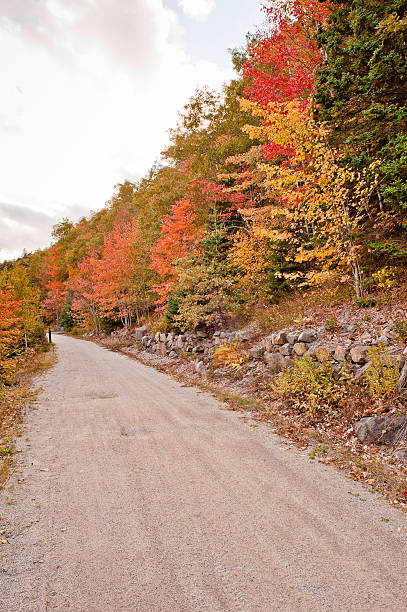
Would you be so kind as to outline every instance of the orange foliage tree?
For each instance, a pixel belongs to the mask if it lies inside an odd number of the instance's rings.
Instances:
[[[6,382],[10,382],[15,372],[16,366],[18,361],[17,357],[19,350],[22,337],[21,318],[21,302],[13,299],[11,292],[9,291],[0,290],[0,384]]]
[[[162,282],[154,286],[154,290],[159,297],[156,303],[161,309],[165,309],[169,293],[176,283],[178,276],[176,263],[181,259],[197,255],[199,251],[198,247],[203,230],[197,224],[198,217],[190,199],[183,199],[176,202],[170,209],[169,213],[165,216],[161,225],[161,235],[156,244],[151,250],[151,269],[156,271]]]

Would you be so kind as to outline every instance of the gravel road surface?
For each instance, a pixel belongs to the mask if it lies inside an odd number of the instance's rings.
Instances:
[[[209,395],[183,386],[160,372],[88,342],[57,335],[58,364],[42,377],[38,409],[30,412],[25,432],[19,440],[19,468],[0,497],[0,528],[7,529],[5,544],[0,545],[0,610],[10,612],[38,612],[49,610],[80,612],[147,612],[398,611],[407,609],[407,528],[407,516],[387,505],[383,499],[336,473],[335,469],[310,461],[306,453],[290,450],[265,427],[250,427],[238,414],[227,411]]]

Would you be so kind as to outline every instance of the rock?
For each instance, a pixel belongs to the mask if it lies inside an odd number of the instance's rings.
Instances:
[[[161,342],[158,342],[156,346],[156,353],[161,356],[164,357],[166,356],[166,348],[165,343]]]
[[[272,335],[272,342],[274,345],[281,346],[287,343],[287,337],[286,332],[281,331]]]
[[[290,356],[292,352],[292,349],[290,344],[287,343],[279,347],[279,353],[284,356]]]
[[[274,347],[273,339],[273,335],[272,335],[265,337],[263,341],[264,342],[265,350],[269,352],[272,352]]]
[[[407,461],[407,446],[406,442],[401,443],[403,444],[398,445],[394,453],[395,457],[400,460],[403,461]]]
[[[151,344],[152,340],[151,336],[147,335],[146,335],[142,337],[141,342],[143,347],[148,348]]]
[[[400,440],[405,439],[407,431],[407,417],[388,417],[367,417],[363,418],[354,425],[354,429],[357,436],[362,443],[372,443],[390,445],[394,445]]]
[[[317,343],[312,343],[306,347],[307,353],[312,357],[313,357],[317,358],[317,354],[319,349],[320,349],[320,345]]]
[[[355,371],[354,376],[355,380],[360,380],[369,369],[371,365],[370,363],[366,363],[363,367],[359,368]]]
[[[381,335],[377,340],[377,344],[382,344],[387,346],[389,344],[389,340],[386,335]]]
[[[206,369],[205,365],[203,361],[197,361],[195,365],[195,372],[201,375],[202,376],[206,374]]]
[[[285,366],[285,360],[283,356],[279,353],[271,353],[266,351],[264,354],[264,360],[267,364],[269,366],[269,370],[273,373],[277,373],[281,371]]]
[[[403,391],[407,386],[407,363],[405,363],[401,371],[398,383],[398,387],[399,391]]]
[[[176,352],[172,350],[169,354],[169,357],[172,358],[177,357],[177,353]]]
[[[339,362],[343,362],[346,360],[347,352],[348,352],[346,347],[338,345],[335,349],[334,352],[333,357],[335,361]]]
[[[253,347],[249,349],[248,348],[247,354],[248,352],[249,357],[255,360],[260,360],[263,356],[265,352],[265,348],[260,346],[258,347]]]
[[[284,367],[286,368],[290,368],[294,366],[294,360],[290,357],[285,357],[284,360],[285,362]]]
[[[148,332],[148,328],[146,326],[142,326],[142,327],[137,328],[134,330],[133,337],[137,340],[142,340],[142,339],[146,334]]]
[[[294,345],[298,340],[299,334],[298,332],[291,332],[286,334],[287,341],[290,345]]]
[[[360,341],[365,344],[372,344],[374,339],[372,337],[370,333],[366,331],[360,337]]]
[[[359,364],[363,364],[367,362],[367,354],[368,350],[367,347],[361,344],[356,344],[351,347],[350,352],[350,357],[353,363]]]
[[[298,342],[294,344],[293,348],[293,352],[298,356],[303,356],[307,351],[307,350],[304,344],[299,342]]]
[[[197,333],[195,334],[197,338],[199,338],[203,339],[208,337],[207,333],[202,331],[197,331],[199,332],[195,332]]]
[[[176,340],[175,344],[176,348],[180,350],[183,348],[184,344],[184,339],[182,335],[179,335]]]
[[[237,332],[236,331],[236,336],[239,340],[240,341],[247,341],[251,339],[253,337],[254,333],[252,330],[248,329],[249,330],[241,330]]]
[[[403,351],[403,355],[407,356],[407,346],[406,346]]]
[[[164,333],[160,333],[159,338],[159,342],[164,343],[165,343],[167,338],[166,339],[166,334]]]
[[[403,367],[406,362],[406,360],[405,356],[401,355],[398,355],[396,358],[397,363],[400,371]]]
[[[312,330],[303,330],[300,334],[298,338],[298,342],[303,343],[301,342],[307,343],[311,343],[317,340],[317,334]]]

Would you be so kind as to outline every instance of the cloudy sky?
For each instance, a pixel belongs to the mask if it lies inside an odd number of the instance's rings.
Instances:
[[[207,84],[216,89],[233,75],[227,48],[243,45],[247,31],[253,31],[262,21],[261,0],[0,0],[0,51],[1,77],[0,122],[0,260],[19,255],[24,247],[29,251],[49,245],[51,226],[66,215],[73,220],[103,206],[117,182],[141,177],[157,158],[167,140],[166,129],[175,125],[178,112],[199,85]]]

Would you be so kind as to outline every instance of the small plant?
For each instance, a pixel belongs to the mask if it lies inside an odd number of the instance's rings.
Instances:
[[[402,342],[407,342],[407,320],[402,320],[396,321],[394,326],[397,334],[399,338]]]
[[[220,345],[214,352],[212,359],[216,362],[216,366],[225,366],[232,369],[240,369],[242,364],[248,360],[248,355],[245,351],[241,350],[238,346],[238,338],[234,342],[227,342]]]
[[[384,267],[372,274],[372,276],[376,283],[379,288],[390,288],[398,284],[401,271],[401,268],[398,266],[384,266]]]
[[[308,355],[294,360],[294,366],[283,371],[276,380],[274,384],[274,389],[277,394],[284,397],[293,397],[298,400],[302,409],[310,415],[315,416],[318,412],[325,411],[332,414],[340,404],[344,397],[346,390],[341,381],[335,380],[333,368],[332,364],[328,361],[321,363],[316,362]]]
[[[1,448],[0,449],[0,456],[6,457],[4,456],[10,456],[13,454],[13,450],[11,448],[7,447],[3,447]]]
[[[325,323],[325,327],[326,331],[331,332],[333,332],[337,330],[338,328],[338,324],[337,320],[335,316],[331,317],[333,318],[326,318]]]
[[[354,301],[355,306],[358,308],[364,308],[371,307],[376,305],[376,299],[374,298],[356,298]]]
[[[397,389],[399,378],[399,368],[396,360],[391,357],[387,348],[381,343],[377,346],[371,347],[368,353],[370,365],[364,376],[365,384],[370,395],[375,398],[387,398],[397,396]]]

